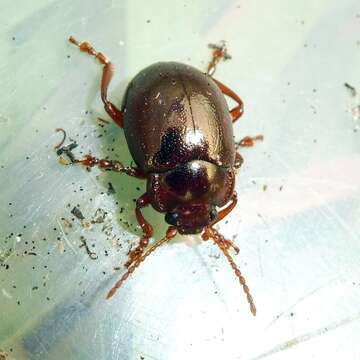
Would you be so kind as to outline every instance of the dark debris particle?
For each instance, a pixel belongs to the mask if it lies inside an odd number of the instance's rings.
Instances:
[[[99,117],[96,119],[100,122],[104,123],[105,124],[109,124],[110,122],[109,121]]]
[[[65,155],[69,158],[70,162],[73,163],[75,162],[75,157],[73,153],[72,154],[72,150],[76,148],[79,145],[75,142],[74,142],[62,147],[57,150],[56,153],[58,156]]]
[[[80,238],[81,244],[78,248],[85,247],[87,253],[89,257],[93,260],[97,260],[98,258],[99,257],[95,253],[90,250],[85,238],[82,235]]]
[[[344,85],[349,91],[352,97],[355,97],[357,93],[356,88],[347,83],[344,83]]]
[[[63,217],[61,219],[63,222],[65,227],[71,228],[72,226],[72,225],[69,220]]]
[[[104,210],[100,208],[98,208],[95,213],[91,222],[91,223],[95,224],[96,223],[102,223],[104,222],[107,215],[107,212]]]
[[[75,206],[71,211],[71,212],[76,218],[80,220],[84,220],[85,218],[81,211],[78,207]]]
[[[54,146],[54,149],[60,149],[63,145],[66,139],[67,135],[65,130],[61,128],[58,128],[54,130],[57,132],[61,132],[63,135],[61,140],[58,144]]]
[[[112,184],[113,183],[109,182],[108,185],[107,195],[115,194],[116,193],[115,189]]]

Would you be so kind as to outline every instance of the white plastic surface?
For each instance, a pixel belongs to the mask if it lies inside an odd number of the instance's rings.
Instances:
[[[343,86],[345,81],[360,90],[360,3],[354,0],[252,1],[122,1],[118,0],[12,1],[6,0],[1,3],[0,26],[0,352],[9,359],[70,359],[169,360],[342,359],[360,359],[360,134],[358,130],[359,99]],[[238,206],[219,227],[224,235],[235,240],[242,250],[235,258],[248,282],[258,309],[258,316],[252,317],[243,293],[231,269],[212,242],[203,243],[198,239],[180,238],[159,250],[144,263],[111,301],[104,300],[106,293],[123,272],[126,254],[141,233],[136,226],[133,200],[145,191],[145,183],[124,176],[60,164],[53,148],[62,136],[54,130],[60,127],[80,145],[73,152],[79,156],[90,151],[97,156],[109,155],[128,165],[131,161],[122,131],[114,124],[102,124],[96,117],[107,118],[99,97],[101,66],[66,41],[69,35],[88,40],[115,63],[116,73],[108,94],[113,102],[120,102],[127,83],[143,67],[160,60],[177,60],[205,69],[210,53],[206,44],[226,40],[233,60],[220,64],[215,76],[241,95],[245,104],[245,115],[234,127],[237,140],[246,135],[264,134],[264,142],[242,152],[245,162],[237,178]],[[165,232],[164,217],[147,208],[144,215],[155,225],[157,239]],[[97,256],[97,260],[90,259],[81,243],[81,235]],[[77,205],[86,218],[81,222],[70,213]],[[108,213],[101,223],[90,224],[102,212],[100,208]],[[110,181],[116,192],[107,194]]]

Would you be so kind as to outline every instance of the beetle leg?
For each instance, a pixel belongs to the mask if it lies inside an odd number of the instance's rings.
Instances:
[[[130,176],[143,179],[146,178],[146,174],[139,169],[134,167],[124,167],[121,162],[115,160],[99,159],[90,155],[86,155],[85,158],[80,160],[76,159],[75,158],[74,163],[78,163],[84,165],[88,167],[92,167],[97,166],[101,169],[118,172],[125,173]]]
[[[89,43],[85,41],[80,43],[76,39],[71,36],[69,39],[70,42],[79,47],[80,50],[89,54],[96,57],[100,64],[104,65],[102,78],[101,83],[101,98],[104,104],[104,108],[111,118],[121,127],[123,127],[123,113],[113,104],[107,99],[107,90],[112,77],[114,72],[114,66],[106,56],[102,53],[95,50]]]
[[[219,44],[209,44],[209,48],[213,49],[211,62],[210,60],[207,70],[207,74],[210,75],[219,87],[223,94],[228,96],[239,104],[229,111],[234,122],[243,115],[243,103],[240,97],[234,92],[226,86],[219,81],[213,78],[217,65],[222,59],[226,60],[231,59],[231,56],[228,54],[225,41],[223,41]]]
[[[210,76],[214,75],[216,68],[217,64],[221,61],[221,59],[227,60],[232,58],[231,57],[228,53],[225,41],[222,41],[218,44],[208,44],[209,49],[213,49],[212,54],[212,58],[208,65],[207,72]]]
[[[235,160],[234,165],[235,169],[239,169],[243,163],[244,162],[243,158],[240,153],[236,152],[235,156]]]
[[[219,87],[221,91],[224,95],[228,96],[235,101],[238,105],[234,107],[234,108],[230,110],[230,114],[234,123],[237,120],[243,115],[244,111],[243,101],[241,99],[236,93],[219,81],[213,78],[215,82]]]
[[[146,258],[148,256],[158,248],[165,243],[171,240],[177,233],[176,227],[170,226],[167,230],[165,237],[160,240],[154,244],[143,254],[142,254],[129,266],[127,271],[113,287],[109,292],[106,297],[107,299],[111,298],[127,279],[134,271]]]
[[[216,219],[211,225],[212,226],[214,225],[226,217],[235,207],[237,203],[237,193],[234,191],[232,196],[230,200],[231,201],[229,205],[225,208],[218,212],[218,215]]]
[[[245,137],[235,144],[235,148],[237,149],[240,147],[250,147],[254,146],[256,141],[263,141],[264,137],[263,135],[258,135],[251,137],[252,136],[247,136]]]
[[[237,276],[247,298],[248,304],[249,302],[251,312],[255,317],[256,313],[256,308],[248,286],[247,285],[245,279],[242,275],[239,269],[231,256],[228,251],[228,246],[224,237],[216,230],[212,227],[209,227],[204,230],[203,239],[207,240],[211,237],[215,243],[216,243],[227,259],[230,265],[234,271],[236,276]]]
[[[138,246],[133,250],[130,251],[129,255],[129,259],[125,265],[129,269],[130,265],[137,261],[137,260],[143,253],[145,249],[148,245],[149,241],[153,234],[153,228],[145,219],[141,211],[141,209],[150,204],[151,200],[150,196],[146,193],[141,196],[141,197],[137,199],[135,212],[138,224],[139,224],[143,232],[143,235],[139,242]]]

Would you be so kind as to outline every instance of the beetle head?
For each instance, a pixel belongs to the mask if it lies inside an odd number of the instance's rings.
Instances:
[[[165,221],[170,224],[176,226],[180,234],[193,234],[200,233],[203,229],[211,223],[216,220],[217,214],[216,207],[210,205],[206,203],[192,203],[179,206],[172,212],[166,213],[165,217]]]
[[[232,169],[220,167],[214,164],[200,160],[196,160],[183,164],[167,172],[154,175],[150,182],[148,190],[151,194],[153,199],[152,205],[156,210],[166,213],[165,218],[166,222],[177,227],[180,233],[185,234],[193,234],[201,232],[203,228],[209,225],[215,221],[217,217],[216,207],[224,206],[229,200],[233,192],[234,184],[234,174]]]

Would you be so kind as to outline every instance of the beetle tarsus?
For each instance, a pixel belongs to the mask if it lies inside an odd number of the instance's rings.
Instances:
[[[88,54],[96,57],[101,64],[105,65],[109,63],[110,62],[104,54],[100,52],[98,52],[86,41],[80,42],[76,40],[73,36],[70,36],[69,39],[70,42],[78,47],[79,47],[80,51],[88,53]]]
[[[251,137],[252,136],[247,136],[245,137],[235,144],[235,148],[237,149],[240,147],[250,147],[254,146],[257,141],[262,141],[264,140],[264,136],[262,135],[258,135]]]
[[[99,159],[88,154],[82,159],[75,159],[74,162],[75,163],[81,164],[87,167],[92,167],[96,166],[101,169],[118,172],[124,173],[131,176],[142,179],[147,176],[139,169],[134,167],[124,167],[121,162],[117,161],[118,160]]]
[[[215,73],[217,64],[222,60],[226,60],[231,59],[231,55],[227,52],[226,42],[223,40],[218,44],[208,44],[208,47],[213,50],[212,54],[212,58],[208,65],[207,72],[211,77],[214,73]]]

